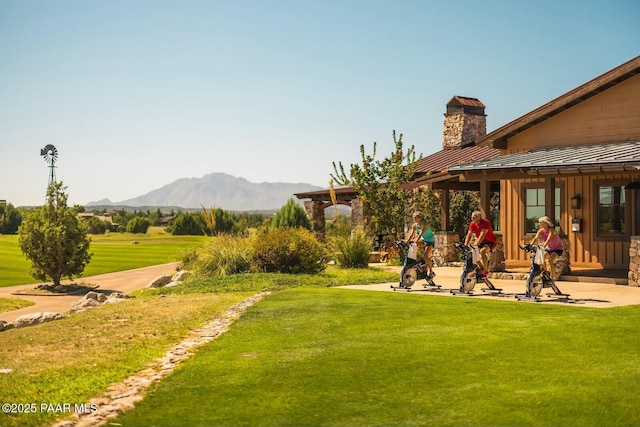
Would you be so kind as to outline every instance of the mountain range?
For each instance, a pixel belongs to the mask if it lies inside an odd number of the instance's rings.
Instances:
[[[321,190],[323,188],[305,183],[253,183],[243,178],[221,173],[212,173],[199,178],[183,178],[140,196],[118,202],[112,202],[108,199],[86,203],[86,206],[177,206],[187,209],[216,207],[231,211],[251,211],[280,209],[296,193]]]

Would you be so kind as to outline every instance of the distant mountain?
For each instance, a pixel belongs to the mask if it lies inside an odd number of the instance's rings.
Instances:
[[[283,205],[296,193],[321,190],[321,187],[303,183],[252,183],[245,179],[222,173],[212,173],[200,178],[183,178],[143,195],[130,199],[117,202],[112,202],[108,199],[87,203],[86,206],[110,206],[114,205],[137,206],[179,206],[187,209],[204,207],[208,209],[213,206],[231,211],[250,211],[279,209]]]

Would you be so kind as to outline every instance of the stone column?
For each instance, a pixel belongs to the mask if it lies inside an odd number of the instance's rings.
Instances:
[[[312,229],[316,235],[319,240],[323,241],[325,236],[325,214],[323,209],[320,209],[324,202],[314,201],[305,201],[304,204],[305,213],[306,213],[310,220],[312,225]]]
[[[497,243],[491,254],[489,261],[489,272],[501,272],[505,271],[505,260],[503,238],[500,233],[495,233],[497,239]]]
[[[571,251],[570,244],[569,240],[567,236],[561,236],[561,238],[564,250],[562,255],[555,260],[555,266],[556,276],[559,277],[562,275],[567,275],[571,274],[570,259],[570,255]]]
[[[629,255],[630,262],[629,263],[628,282],[628,286],[640,287],[640,236],[632,236],[630,244]]]
[[[351,200],[351,205],[352,211],[351,215],[352,223],[352,227],[355,228],[359,226],[365,226],[364,205],[363,201],[360,198]]]
[[[458,233],[452,232],[435,232],[436,243],[432,253],[432,259],[434,266],[443,266],[459,260],[457,252],[454,246],[454,244],[460,241]]]

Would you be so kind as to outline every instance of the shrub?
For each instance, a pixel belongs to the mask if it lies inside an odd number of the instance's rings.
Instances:
[[[213,238],[209,244],[198,252],[197,257],[192,254],[185,254],[183,260],[189,259],[186,263],[185,267],[189,269],[194,269],[196,274],[201,277],[220,276],[249,272],[251,268],[252,250],[251,242],[249,239],[228,235],[221,235]]]
[[[253,269],[259,272],[302,273],[317,273],[325,270],[327,259],[327,254],[323,246],[315,237],[312,232],[302,228],[277,228],[257,236],[253,242]]]
[[[335,253],[335,259],[337,264],[344,268],[367,268],[369,261],[369,254],[372,248],[371,240],[367,235],[362,227],[358,227],[353,230],[349,236],[338,236],[331,239],[330,244]]]

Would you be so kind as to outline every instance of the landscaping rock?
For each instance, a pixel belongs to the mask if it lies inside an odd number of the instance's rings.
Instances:
[[[35,325],[47,322],[61,319],[66,317],[64,314],[55,312],[39,312],[25,315],[18,317],[13,323],[14,328],[18,328]]]
[[[159,288],[164,286],[168,284],[172,281],[172,277],[168,275],[162,275],[152,280],[149,284],[148,288]]]
[[[4,321],[5,320],[0,320],[0,332],[14,328],[14,327],[13,323]]]
[[[119,302],[129,298],[130,297],[120,292],[113,292],[108,296],[102,293],[94,292],[90,292],[82,298],[73,303],[70,310],[71,313],[78,313],[87,310],[87,309],[99,307],[105,304]]]

